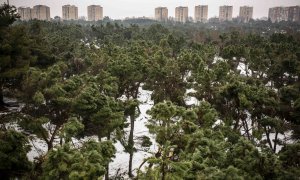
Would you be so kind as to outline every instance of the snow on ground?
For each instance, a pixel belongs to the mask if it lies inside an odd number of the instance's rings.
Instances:
[[[154,103],[151,98],[152,91],[143,90],[141,87],[139,90],[139,95],[138,99],[140,103],[140,117],[136,118],[134,130],[135,147],[137,148],[138,141],[137,137],[147,136],[151,138],[152,144],[148,152],[140,150],[134,153],[133,160],[133,169],[135,174],[137,169],[141,164],[145,158],[149,157],[157,151],[157,146],[155,142],[155,137],[149,134],[148,128],[146,126],[147,121],[149,117],[146,112],[151,109]],[[116,156],[112,163],[110,163],[110,177],[117,174],[122,174],[128,172],[129,154],[125,152],[123,147],[119,141],[114,144],[117,150]],[[197,92],[193,89],[188,89],[186,92],[185,102],[186,100],[187,105],[199,105],[199,101],[194,97],[188,95],[188,93],[193,93]],[[130,128],[129,126],[125,131],[129,132]]]
[[[191,89],[187,89],[185,95],[185,100],[184,98],[186,105],[190,106],[193,105],[200,105],[200,101],[196,98],[192,96],[189,95],[189,93],[196,93],[196,89],[195,91],[192,87]]]
[[[30,161],[34,161],[34,158],[45,155],[46,154],[48,149],[47,145],[44,140],[42,140],[36,137],[37,136],[31,136],[33,137],[29,137],[30,145],[31,145],[31,149],[27,154],[27,156]]]
[[[240,74],[246,76],[251,76],[251,70],[250,72],[247,65],[244,64],[246,63],[240,62],[237,67],[237,70],[240,70]]]
[[[149,117],[146,113],[147,111],[151,109],[154,103],[151,99],[151,95],[152,93],[151,91],[143,90],[141,87],[139,90],[139,95],[138,99],[140,103],[139,110],[140,108],[140,114],[138,118],[136,118],[134,130],[134,134],[135,146],[138,150],[138,151],[134,153],[133,160],[133,166],[134,174],[135,174],[137,169],[143,161],[146,158],[152,155],[151,153],[152,153],[156,152],[157,148],[156,144],[155,143],[154,136],[150,135],[147,127],[146,126],[147,121]],[[110,163],[110,175],[114,175],[118,172],[119,174],[122,173],[128,172],[129,154],[125,152],[123,147],[119,141],[115,143],[115,146],[117,150],[116,157],[114,158],[112,163]],[[138,137],[140,137],[145,136],[143,135],[150,137],[152,144],[148,152],[145,152],[137,148],[138,141]],[[130,125],[129,127],[124,130],[128,133],[130,129]]]
[[[146,125],[146,124],[149,117],[146,113],[148,109],[149,111],[154,104],[151,98],[152,91],[143,90],[141,87],[139,90],[139,95],[138,99],[140,102],[139,110],[140,108],[140,116],[136,118],[134,130],[135,147],[139,150],[134,154],[133,161],[133,169],[136,170],[140,165],[144,159],[152,155],[157,150],[154,136],[151,136]],[[110,175],[116,175],[116,173],[128,173],[128,168],[129,154],[125,152],[123,147],[119,141],[114,144],[117,150],[116,156],[110,164]],[[38,138],[34,135],[29,135],[29,142],[32,147],[27,155],[30,161],[34,161],[34,158],[38,157],[47,153],[47,145],[44,140]],[[145,135],[149,137],[152,142],[152,146],[150,147],[148,152],[144,152],[141,148],[138,147],[138,137],[141,137]],[[91,139],[97,140],[97,137],[87,137],[80,140],[72,138],[73,144],[76,146],[80,146],[80,144]],[[22,107],[15,106],[8,109],[11,111],[19,111]],[[7,123],[7,128],[11,128],[18,129],[15,123],[11,124]],[[59,138],[55,136],[54,146],[59,144]],[[129,132],[130,128],[129,126],[125,131]],[[13,101],[7,99],[6,102]],[[44,124],[45,127],[50,124]],[[45,128],[49,130],[49,127]]]
[[[216,55],[213,60],[213,64],[217,63],[219,61],[223,61],[225,60],[221,57]]]
[[[24,107],[24,103],[19,103],[18,104],[17,99],[10,98],[4,97],[3,99],[5,103],[9,104],[10,106],[8,108],[8,112],[20,112],[23,107]]]

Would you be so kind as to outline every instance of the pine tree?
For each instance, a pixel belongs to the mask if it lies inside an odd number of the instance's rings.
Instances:
[[[28,139],[24,134],[17,132],[14,130],[4,130],[6,131],[1,130],[0,133],[0,174],[1,178],[5,179],[16,178],[21,178],[25,176],[27,172],[32,170],[32,163],[28,160],[27,155],[31,148],[28,144]]]

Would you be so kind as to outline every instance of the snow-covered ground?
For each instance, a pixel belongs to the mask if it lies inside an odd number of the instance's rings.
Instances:
[[[133,169],[135,174],[138,167],[140,166],[144,159],[150,156],[157,151],[157,146],[155,142],[155,137],[149,134],[148,128],[146,127],[147,121],[149,117],[146,112],[151,109],[154,103],[151,98],[152,91],[142,90],[144,89],[140,88],[139,93],[138,99],[140,103],[139,107],[140,109],[140,114],[138,118],[136,118],[134,130],[135,147],[139,150],[134,153],[133,160]],[[116,173],[120,174],[124,174],[128,172],[128,168],[129,154],[125,152],[123,147],[119,141],[114,144],[117,150],[116,156],[112,163],[110,163],[110,175],[112,176],[116,175]],[[138,138],[143,136],[147,136],[151,138],[152,144],[148,152],[142,151],[138,146]],[[187,89],[185,100],[188,105],[199,105],[199,101],[194,97],[188,95],[188,93],[192,93],[196,91],[192,89]],[[125,131],[129,132],[130,128],[129,126]]]
[[[29,136],[30,146],[31,144],[31,149],[27,154],[27,156],[30,161],[34,161],[34,158],[44,155],[47,153],[47,145],[44,141],[40,139],[35,136]]]
[[[154,136],[150,135],[147,127],[146,126],[147,121],[149,117],[146,112],[151,109],[154,103],[151,98],[152,91],[142,90],[144,89],[140,88],[139,93],[138,99],[140,103],[139,107],[140,111],[140,114],[138,118],[136,118],[134,130],[134,134],[135,146],[138,151],[134,153],[133,162],[133,169],[135,175],[136,170],[140,165],[144,159],[152,155],[152,153],[156,152],[156,145]],[[127,174],[128,170],[129,153],[124,152],[124,148],[118,140],[114,145],[116,146],[117,152],[113,160],[110,164],[110,175],[113,176],[117,174],[115,173],[122,174]],[[30,145],[32,146],[31,151],[27,155],[30,161],[33,161],[36,157],[47,154],[47,145],[44,140],[38,138],[34,135],[28,135]],[[152,142],[152,146],[149,148],[148,152],[143,151],[139,146],[139,140],[138,138],[143,136],[148,136]],[[73,144],[80,146],[80,144],[90,139],[94,139],[97,140],[97,137],[86,137],[86,138],[79,140],[72,138]],[[10,128],[22,131],[18,125],[14,123],[7,123],[6,125],[8,129]],[[14,111],[20,111],[23,106],[24,105],[20,105],[22,106],[10,107],[8,112],[4,112],[3,114]],[[54,141],[54,146],[59,144],[59,137],[56,137]],[[5,102],[9,102],[11,104],[16,102],[11,99],[5,99]],[[124,130],[129,132],[130,126]],[[46,124],[43,126],[47,126],[50,124]],[[44,128],[49,129],[49,126]]]
[[[157,149],[157,147],[155,143],[154,137],[150,135],[147,127],[146,126],[147,121],[149,117],[146,113],[147,111],[151,109],[154,103],[151,99],[151,95],[152,93],[151,91],[143,90],[140,86],[139,90],[139,94],[138,99],[140,103],[139,107],[140,111],[140,114],[138,118],[136,118],[134,130],[134,136],[135,146],[138,150],[138,151],[134,153],[133,160],[133,166],[134,174],[136,173],[136,169],[140,166],[144,159],[152,155],[151,153],[154,153]],[[110,163],[110,175],[115,175],[117,172],[122,174],[123,173],[128,172],[129,154],[125,152],[124,153],[124,148],[119,141],[115,144],[117,151],[116,156],[112,163]],[[138,146],[138,137],[140,137],[145,136],[143,135],[150,137],[152,144],[148,152],[142,151]],[[127,132],[129,132],[130,128],[130,126],[124,130]]]
[[[196,105],[196,106],[200,105],[200,101],[196,98],[192,96],[189,95],[189,93],[196,93],[196,89],[195,91],[192,87],[191,89],[187,89],[185,95],[185,101],[186,105],[190,106],[192,105]]]

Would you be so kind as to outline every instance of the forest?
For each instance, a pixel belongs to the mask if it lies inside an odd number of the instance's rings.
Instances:
[[[110,20],[94,23],[33,21],[21,22],[15,8],[4,3],[0,8],[0,179],[97,179],[194,180],[278,179],[299,180],[300,174],[300,25],[286,22],[272,24],[267,21],[256,21],[248,25],[235,23],[219,24],[163,24],[153,21],[127,20],[123,22]],[[125,159],[124,169],[115,170],[114,160],[120,156],[120,146]],[[142,152],[148,154],[136,164],[136,156]],[[144,130],[137,126],[140,121],[143,116]],[[137,130],[145,131],[144,135],[137,135]],[[142,97],[145,92],[150,96],[148,100]]]

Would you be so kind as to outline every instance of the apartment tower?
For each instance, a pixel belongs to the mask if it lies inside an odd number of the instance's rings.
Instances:
[[[40,20],[44,20],[49,21],[51,20],[50,15],[50,8],[48,6],[42,5],[37,5],[32,8],[26,7],[20,7],[18,8],[18,12],[20,16],[20,19],[26,21],[34,19]]]
[[[195,6],[195,14],[194,19],[195,17],[195,22],[203,22],[203,23],[207,22],[208,16],[208,6],[206,5],[197,5],[199,6]]]
[[[77,20],[78,18],[78,7],[77,7],[73,5],[65,5],[63,6],[62,7],[62,16],[63,20]]]
[[[102,20],[103,18],[103,8],[99,5],[91,5],[87,7],[88,15],[88,21],[95,21]]]
[[[247,23],[251,20],[249,19],[253,19],[253,7],[245,6],[241,6],[243,7],[240,7],[239,17],[240,21],[244,23]]]
[[[220,22],[227,21],[232,21],[232,17],[233,7],[231,6],[220,6],[219,11],[219,20]]]
[[[276,22],[284,21],[288,21],[288,17],[289,9],[288,7],[274,7],[269,9],[269,18],[273,23]]]
[[[20,19],[23,21],[27,21],[32,19],[31,16],[31,10],[33,10],[29,7],[19,7],[18,10],[18,14],[20,15]]]
[[[168,19],[168,9],[165,7],[159,7],[155,8],[155,19],[158,21],[167,21]]]
[[[188,21],[188,7],[184,7],[180,6],[178,7],[176,7],[175,10],[175,21],[179,22],[184,23]]]
[[[289,6],[288,17],[288,21],[295,22],[299,22],[300,24],[300,6],[291,6],[290,8]]]
[[[31,12],[31,17],[32,19],[45,20],[50,21],[50,8],[47,6],[41,5],[38,5],[34,6]]]

